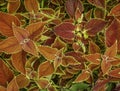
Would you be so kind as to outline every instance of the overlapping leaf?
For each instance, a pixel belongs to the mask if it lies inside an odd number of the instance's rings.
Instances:
[[[117,78],[120,78],[120,68],[115,68],[117,69],[112,70],[109,72],[109,76]]]
[[[53,64],[49,61],[47,61],[43,62],[42,64],[40,64],[38,69],[39,77],[43,77],[48,76],[52,74],[53,74],[54,70],[54,68]]]
[[[11,70],[7,67],[3,61],[4,60],[0,60],[0,85],[5,86],[7,86],[7,83],[11,81],[13,77],[13,74]]]
[[[38,49],[39,47],[39,51],[46,59],[50,60],[54,60],[56,56],[56,54],[58,50],[56,48],[52,48],[47,46],[39,46]]]
[[[120,51],[120,36],[119,38],[120,34],[120,22],[116,19],[114,19],[111,24],[106,31],[106,35],[105,33],[106,37],[106,44],[108,47],[112,46],[115,42],[117,40],[118,47],[118,51]]]
[[[0,18],[1,16],[0,21],[0,33],[1,33],[6,36],[13,36],[12,24],[13,22],[16,26],[20,26],[20,22],[17,17],[13,16],[13,15],[1,12],[0,13]]]
[[[74,38],[74,33],[73,32],[75,28],[75,27],[72,23],[64,22],[54,28],[54,30],[55,34],[61,37],[66,39],[71,40]]]
[[[106,25],[106,22],[104,20],[100,19],[91,19],[85,26],[85,30],[87,30],[87,32],[90,36],[94,36],[99,32],[103,30]]]
[[[120,4],[118,4],[112,8],[110,12],[110,15],[117,16],[119,16],[120,14]]]
[[[8,12],[11,13],[15,13],[18,9],[19,8],[21,3],[20,0],[16,0],[12,1],[14,0],[9,0],[7,7]]]
[[[37,13],[39,9],[39,4],[37,0],[24,0],[24,4],[26,9],[30,12],[33,12]]]
[[[91,4],[97,6],[95,7],[105,8],[105,0],[86,0]]]
[[[11,54],[19,52],[23,49],[22,48],[19,44],[19,43],[15,37],[10,37],[6,39],[1,42],[0,43],[0,51],[5,52]]]
[[[24,74],[26,73],[25,70],[26,57],[26,53],[23,51],[20,52],[15,54],[12,54],[12,63],[15,68],[19,71]]]

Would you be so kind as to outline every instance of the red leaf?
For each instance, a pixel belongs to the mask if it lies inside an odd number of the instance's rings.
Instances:
[[[93,91],[98,91],[106,85],[106,83],[107,83],[111,80],[109,79],[104,79],[102,80],[98,79],[97,82],[96,81],[94,88],[93,86]]]
[[[103,29],[104,29],[104,28],[106,24],[106,22],[104,20],[100,19],[91,19],[85,26],[85,30],[87,30],[87,32],[90,36],[94,36]]]
[[[120,14],[120,4],[118,4],[112,8],[110,12],[110,15],[117,16],[119,16]]]
[[[26,29],[28,32],[29,30],[29,38],[33,40],[35,40],[35,38],[40,36],[43,32],[44,31],[44,27],[45,23],[41,22],[36,22],[38,23],[33,23],[27,26]]]
[[[16,0],[12,1],[14,0],[9,0],[7,7],[8,12],[11,13],[15,13],[19,8],[21,3],[20,0]]]
[[[84,56],[84,58],[90,62],[92,62],[92,64],[95,64],[99,65],[100,63],[100,57],[102,56],[98,53],[94,53],[96,54],[89,54]]]
[[[66,22],[63,23],[55,27],[54,30],[55,34],[61,37],[66,39],[71,40],[74,38],[74,33],[73,32],[75,28],[75,26],[73,24]]]
[[[39,9],[39,4],[37,0],[24,0],[24,4],[26,9],[30,12],[31,12],[35,11],[33,12],[37,13]]]
[[[4,35],[10,37],[8,36],[13,36],[12,24],[13,22],[16,26],[20,26],[20,22],[17,17],[14,16],[6,13],[0,12],[0,33],[2,33]]]
[[[23,51],[20,52],[12,55],[12,63],[15,68],[19,71],[24,74],[26,73],[25,70],[26,57],[26,53]]]
[[[106,44],[108,47],[112,46],[115,42],[117,39],[118,49],[120,52],[120,36],[119,38],[120,34],[120,22],[118,20],[114,19],[111,24],[108,28],[106,32]]]
[[[96,6],[96,7],[105,8],[105,0],[88,0],[89,3]]]
[[[43,77],[48,76],[52,74],[53,74],[54,70],[54,68],[53,64],[49,61],[47,61],[43,62],[41,65],[40,63],[38,70],[39,68],[39,77]]]
[[[5,87],[1,86],[0,87],[0,91],[7,91],[7,89]]]
[[[33,41],[31,40],[30,40],[26,43],[21,45],[24,51],[25,51],[37,57],[38,57],[38,52],[37,47]]]
[[[13,74],[11,70],[4,64],[3,60],[0,60],[0,85],[4,86],[8,85],[6,84],[11,81],[13,77]]]
[[[56,56],[56,54],[58,50],[56,48],[52,48],[47,46],[40,46],[38,47],[39,49],[40,54],[44,56],[46,59],[50,60],[54,60]]]
[[[120,78],[120,68],[115,68],[117,69],[112,70],[109,72],[109,76],[117,78]]]
[[[7,91],[19,91],[19,88],[15,78],[8,84]]]
[[[83,72],[79,75],[78,76],[75,80],[74,82],[81,82],[85,81],[90,77],[90,73],[88,71],[84,70],[85,71],[81,71]]]
[[[111,47],[107,48],[104,54],[105,55],[109,57],[115,57],[117,53],[117,40]]]
[[[75,12],[77,8],[80,10],[81,13],[83,10],[84,9],[80,0],[67,0],[65,4],[66,10],[69,15],[73,18],[75,16]]]
[[[17,40],[15,37],[10,37],[6,39],[1,42],[0,43],[0,51],[7,52],[5,53],[13,54],[21,51],[22,49]]]

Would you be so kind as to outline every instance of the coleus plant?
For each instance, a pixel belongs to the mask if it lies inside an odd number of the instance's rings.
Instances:
[[[120,7],[119,0],[113,0],[115,1],[107,0],[10,0],[6,1],[2,0],[0,2],[0,91],[62,91],[60,90],[67,91],[116,91],[120,90],[119,86],[120,76]]]

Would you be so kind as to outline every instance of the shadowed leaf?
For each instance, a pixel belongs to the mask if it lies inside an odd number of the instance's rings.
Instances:
[[[54,28],[54,30],[55,34],[61,37],[66,39],[71,40],[74,38],[74,33],[73,32],[75,28],[75,26],[71,23],[66,22],[62,23]]]
[[[15,68],[19,71],[24,74],[26,73],[25,70],[26,57],[26,53],[23,51],[20,52],[12,55],[12,63]]]
[[[7,91],[19,91],[19,88],[15,78],[8,84],[7,89]]]
[[[97,6],[95,7],[105,8],[105,0],[86,0],[91,4]]]
[[[58,50],[56,48],[52,48],[47,46],[40,46],[38,47],[39,49],[40,54],[44,56],[46,59],[50,60],[54,60],[56,56],[56,54]]]
[[[37,0],[24,0],[25,7],[29,12],[33,12],[37,13],[39,9],[39,4]]]
[[[4,86],[8,85],[6,84],[11,81],[13,77],[13,74],[11,70],[4,64],[3,60],[0,60],[0,85]]]
[[[11,13],[15,13],[19,8],[21,3],[20,0],[14,0],[16,1],[10,0],[9,1],[7,7],[8,12]]]
[[[96,53],[100,53],[100,49],[94,42],[90,41],[89,44],[89,53],[92,54]]]
[[[21,51],[22,49],[17,40],[15,37],[10,37],[6,39],[1,42],[0,43],[0,51],[7,52],[5,53],[13,54]]]
[[[54,71],[54,67],[52,63],[50,61],[47,61],[43,62],[41,65],[40,63],[38,70],[39,68],[39,77],[43,77],[51,75]]]
[[[103,20],[99,19],[91,19],[85,26],[85,30],[87,30],[87,32],[90,36],[94,36],[99,32],[104,29],[104,28],[106,24],[107,23]]]
[[[90,77],[90,73],[89,72],[84,70],[83,72],[82,70],[82,73],[78,75],[78,76],[75,80],[74,82],[82,82],[86,80]]]
[[[10,37],[8,36],[13,36],[12,24],[13,22],[16,26],[20,26],[20,22],[17,17],[13,16],[13,15],[1,12],[0,13],[0,33],[2,33],[4,35]]]

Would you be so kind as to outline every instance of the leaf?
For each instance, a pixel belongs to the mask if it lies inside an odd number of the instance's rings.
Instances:
[[[105,0],[87,0],[90,4],[95,5],[97,7],[101,8],[105,8]]]
[[[22,41],[23,43],[26,38],[27,40],[29,36],[29,32],[24,29],[17,26],[13,24],[13,29],[14,35],[17,39],[20,44],[22,44]],[[27,42],[27,41],[26,40],[26,42]]]
[[[57,37],[54,42],[51,46],[54,48],[56,48],[60,50],[60,49],[65,48],[66,48],[66,43],[62,41],[59,37]]]
[[[15,78],[8,84],[7,91],[19,91],[19,88]]]
[[[50,81],[44,78],[42,78],[38,80],[37,83],[40,87],[40,88],[44,89],[47,88],[50,83],[48,82]]]
[[[92,19],[85,25],[85,29],[90,36],[94,36],[99,32],[104,29],[104,28],[106,24],[106,22],[104,20],[100,19]]]
[[[110,80],[111,79],[104,79],[102,80],[98,79],[97,82],[96,81],[94,88],[93,86],[93,91],[98,91],[106,85]]]
[[[108,61],[110,60],[102,60],[101,67],[103,74],[103,75],[108,74],[108,73],[112,66],[110,62]]]
[[[89,44],[89,53],[92,54],[96,53],[100,53],[100,49],[94,42],[90,41]]]
[[[14,0],[16,1],[10,0],[9,1],[7,5],[7,9],[9,13],[15,13],[19,8],[21,3],[20,0]]]
[[[58,50],[56,48],[52,48],[47,46],[40,46],[38,47],[39,49],[40,54],[44,56],[46,59],[50,60],[54,60],[56,56],[56,54]]]
[[[117,78],[120,78],[120,68],[115,68],[117,69],[111,70],[108,74],[109,76]]]
[[[115,57],[117,53],[117,40],[111,47],[107,48],[104,54],[105,55],[109,57]]]
[[[30,40],[26,43],[21,45],[24,51],[25,51],[37,57],[38,57],[38,51],[37,47],[33,41],[31,40]]]
[[[99,65],[100,63],[100,59],[101,55],[98,53],[94,53],[96,54],[92,54],[84,55],[84,57],[85,59],[93,64]]]
[[[70,15],[70,17],[74,18],[76,9],[78,8],[80,11],[81,13],[84,9],[83,6],[80,0],[67,0],[65,4],[66,10],[69,15]]]
[[[11,54],[17,53],[21,51],[22,49],[17,40],[15,37],[10,37],[6,39],[1,42],[0,43],[0,51],[5,52]]]
[[[37,13],[39,9],[39,4],[37,0],[24,0],[24,4],[27,11]]]
[[[27,26],[26,29],[28,32],[29,30],[29,38],[33,40],[35,40],[35,38],[41,35],[42,35],[43,31],[44,31],[44,27],[45,23],[43,22],[36,22],[38,23],[33,23]]]
[[[20,22],[17,17],[13,16],[13,15],[1,12],[0,13],[0,33],[4,35],[9,37],[12,36],[13,36],[12,24],[13,22],[16,26],[20,26]]]
[[[23,88],[29,85],[30,81],[25,75],[21,74],[20,74],[15,77],[17,78],[15,78],[19,88]]]
[[[117,16],[119,16],[120,14],[120,4],[118,4],[112,8],[110,12],[110,15]]]
[[[66,39],[71,40],[74,38],[74,33],[73,32],[75,28],[75,27],[72,23],[64,22],[60,24],[59,25],[54,27],[54,30],[55,34],[61,37]]]
[[[0,87],[0,91],[7,91],[7,89],[5,87],[1,86]]]
[[[81,82],[85,81],[90,77],[90,73],[88,71],[84,70],[83,70],[81,74],[79,74],[77,78],[76,78],[74,82],[76,83],[77,82]]]
[[[74,65],[80,64],[74,57],[70,56],[64,56],[62,59],[62,64],[63,66]]]
[[[52,74],[53,74],[54,70],[54,68],[53,64],[49,61],[46,61],[40,64],[38,69],[39,77],[43,77],[48,76]]]
[[[108,47],[112,46],[117,40],[118,47],[118,51],[120,51],[120,36],[119,38],[120,34],[120,22],[118,20],[114,19],[111,24],[108,28],[105,35],[106,37],[106,44]]]
[[[26,53],[23,51],[20,52],[12,55],[12,65],[20,72],[24,74],[26,73],[25,69],[26,57]]]
[[[10,82],[12,80],[13,76],[13,74],[11,70],[7,67],[3,61],[3,60],[0,59],[0,85],[2,86],[6,86],[8,82]]]

